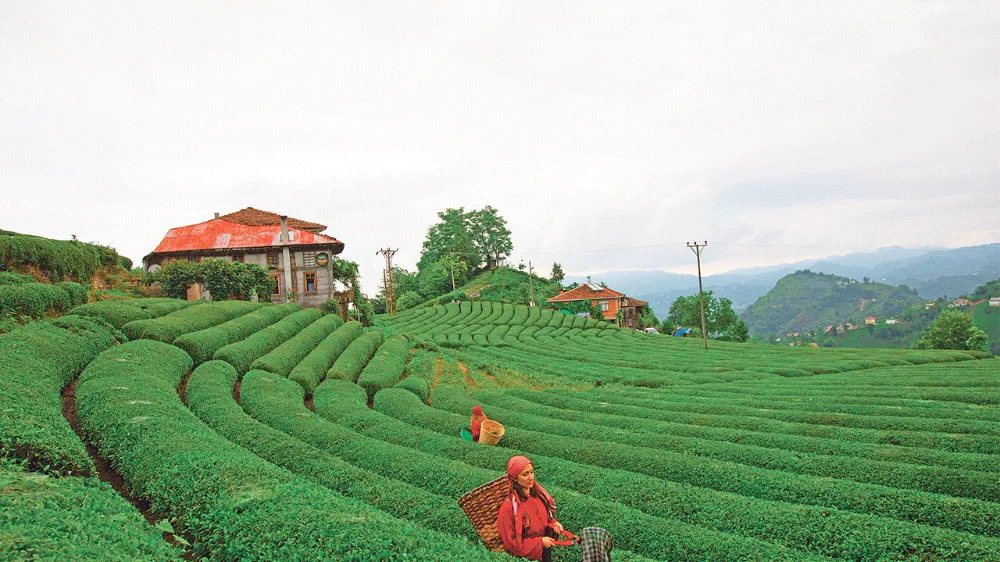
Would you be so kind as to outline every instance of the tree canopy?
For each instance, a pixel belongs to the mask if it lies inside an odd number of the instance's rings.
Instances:
[[[719,298],[715,297],[712,291],[705,291],[704,299],[706,327],[709,337],[731,339],[732,341],[745,342],[749,337],[749,331],[745,323],[738,318],[732,307],[732,301],[726,297]],[[700,333],[701,321],[701,315],[699,303],[699,295],[695,295],[678,297],[672,304],[662,325],[662,332],[671,333],[678,327],[685,327],[696,328]]]
[[[988,336],[984,331],[974,325],[972,316],[960,311],[955,310],[941,312],[933,323],[913,347],[917,349],[977,350],[985,350],[988,346]]]

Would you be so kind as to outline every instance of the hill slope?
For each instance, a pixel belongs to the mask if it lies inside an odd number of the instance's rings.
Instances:
[[[857,323],[869,315],[884,319],[924,302],[914,290],[877,283],[859,283],[843,277],[812,272],[805,270],[786,276],[778,281],[774,288],[760,298],[742,314],[742,319],[746,322],[752,333],[758,334],[796,332],[804,332],[852,319]]]

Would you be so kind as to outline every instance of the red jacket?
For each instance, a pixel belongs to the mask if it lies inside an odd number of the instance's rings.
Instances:
[[[509,498],[500,507],[497,518],[498,532],[507,552],[514,556],[535,560],[541,560],[543,552],[542,539],[546,528],[550,522],[549,514],[543,501],[537,497],[530,497],[525,501],[519,503],[517,516],[522,518],[522,510],[528,514],[528,524],[524,526],[522,537],[515,537],[515,523],[513,507]]]

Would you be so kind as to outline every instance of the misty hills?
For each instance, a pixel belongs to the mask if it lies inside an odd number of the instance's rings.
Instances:
[[[872,252],[856,253],[765,267],[740,269],[703,277],[704,288],[732,300],[737,310],[744,310],[766,293],[784,276],[805,269],[860,280],[866,277],[877,282],[891,285],[904,283],[916,290],[920,297],[930,300],[940,297],[952,298],[969,293],[987,281],[1000,277],[1000,243],[951,249],[887,247]],[[626,271],[591,274],[594,282],[604,281],[609,287],[640,299],[648,301],[658,316],[662,318],[676,297],[698,293],[697,275],[655,271]],[[585,282],[584,276],[568,276],[563,283]]]
[[[858,282],[849,278],[803,270],[784,277],[767,293],[761,297],[741,315],[753,334],[765,334],[773,332],[781,336],[789,332],[805,332],[850,320],[855,324],[863,324],[865,317],[869,315],[881,320],[898,315],[908,308],[920,305],[926,300],[917,295],[916,291],[905,286],[895,286],[870,282]]]

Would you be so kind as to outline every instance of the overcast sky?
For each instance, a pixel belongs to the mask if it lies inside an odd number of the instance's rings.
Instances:
[[[345,242],[344,257],[360,262],[366,291],[373,291],[381,276],[380,246],[398,247],[397,264],[414,267],[425,232],[444,208],[496,206],[513,231],[514,262],[530,260],[544,273],[558,260],[570,274],[635,268],[691,272],[694,260],[684,241],[707,240],[705,273],[897,245],[954,247],[1000,241],[1000,2],[901,1],[753,2],[469,2],[329,3],[250,12],[246,3],[125,2],[97,10],[92,5],[0,1],[0,229],[109,244],[138,262],[169,230],[251,206],[329,225],[327,232]]]

